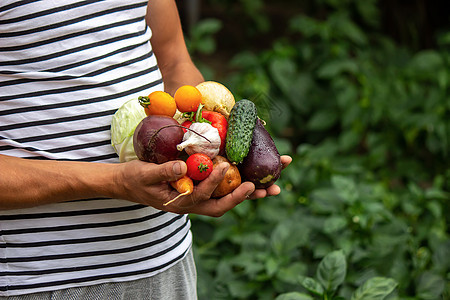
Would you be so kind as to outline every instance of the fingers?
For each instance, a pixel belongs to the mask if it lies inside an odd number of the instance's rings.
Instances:
[[[214,169],[212,173],[204,180],[198,184],[198,196],[203,196],[204,200],[206,200],[210,198],[213,192],[217,186],[223,179],[226,173],[230,166],[228,162],[223,162],[214,167]]]
[[[281,193],[281,190],[279,186],[275,184],[272,184],[274,185],[269,186],[266,190],[268,196],[275,196]]]
[[[197,203],[205,201],[210,199],[213,192],[217,186],[222,180],[224,176],[230,165],[225,162],[220,164],[215,167],[210,175],[204,180],[199,183],[194,189],[194,193],[185,197],[179,199],[181,200],[175,203],[181,208],[191,207]]]
[[[267,193],[265,189],[255,189],[255,190],[251,195],[250,194],[248,198],[254,200],[252,199],[256,199],[265,198],[267,195]]]
[[[265,189],[256,189],[249,197],[249,199],[258,199],[267,197],[271,196],[275,196],[279,194],[280,194],[281,190],[279,186],[275,184],[274,184]]]
[[[219,217],[221,216],[245,200],[254,192],[255,188],[254,184],[249,182],[245,182],[242,184],[231,193],[219,199],[211,199],[207,201],[203,201],[198,203],[193,207],[191,208],[191,212],[193,213],[215,217]]]
[[[171,161],[161,164],[151,164],[151,170],[149,170],[149,184],[153,184],[158,183],[162,181],[174,181],[182,177],[186,173],[187,169],[185,162],[177,160],[178,161]]]
[[[195,187],[194,193],[190,195],[182,197],[170,205],[172,211],[179,213],[192,213],[214,217],[219,217],[246,199],[254,199],[263,198],[280,194],[281,190],[279,186],[274,184],[265,189],[255,189],[254,183],[248,182],[243,183],[231,193],[219,199],[211,199],[211,196],[214,190],[222,180],[229,167],[229,163],[222,163],[215,167],[212,173]],[[283,155],[281,158],[283,169],[289,165],[292,161],[291,157],[287,155]]]
[[[287,155],[283,155],[280,157],[282,166],[283,169],[287,167],[292,161],[292,157],[291,157]]]

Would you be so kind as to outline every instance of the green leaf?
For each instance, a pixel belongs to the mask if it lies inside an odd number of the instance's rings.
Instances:
[[[216,49],[216,45],[215,40],[209,37],[205,38],[202,39],[198,41],[197,46],[197,50],[202,53],[205,54],[212,54]]]
[[[320,22],[310,17],[304,15],[300,15],[290,20],[290,29],[301,33],[308,37],[313,36],[319,34],[320,30]]]
[[[357,26],[357,24],[352,21],[348,18],[339,18],[338,22],[336,24],[339,30],[340,35],[346,37],[351,41],[357,44],[362,45],[367,44],[368,39],[367,38],[363,30]]]
[[[360,143],[361,137],[359,133],[353,130],[349,130],[342,133],[339,138],[339,144],[340,148],[344,151],[347,151],[355,147]]]
[[[436,199],[442,200],[446,200],[450,199],[450,194],[440,189],[432,187],[432,188],[427,189],[425,192],[425,196],[427,200]]]
[[[203,35],[207,35],[217,33],[222,27],[222,21],[218,19],[208,18],[210,19],[204,19],[198,22],[195,26],[192,31],[192,34],[198,37],[202,36]]]
[[[327,292],[334,291],[338,288],[337,287],[343,283],[346,275],[347,268],[346,259],[344,254],[342,250],[336,250],[326,255],[318,265],[317,274],[317,278],[322,285],[324,286]]]
[[[329,129],[332,126],[336,123],[337,117],[336,111],[332,110],[319,110],[312,116],[307,125],[308,129],[316,131],[320,131]]]
[[[200,21],[192,28],[190,36],[186,40],[188,47],[189,51],[193,52],[197,51],[204,54],[209,54],[213,53],[216,49],[216,41],[213,36],[216,33],[222,28],[222,22],[217,19],[205,19]]]
[[[229,264],[233,266],[236,266],[243,269],[249,276],[252,276],[264,270],[264,265],[261,261],[256,259],[254,255],[251,254],[253,253],[247,252],[243,252],[230,259]]]
[[[338,194],[346,203],[350,203],[351,204],[355,202],[359,197],[359,193],[355,182],[352,178],[340,175],[334,175],[331,179],[332,183],[336,190]]]
[[[277,274],[277,278],[282,281],[286,283],[288,283],[294,285],[298,284],[299,273],[300,274],[305,274],[307,271],[307,265],[303,262],[290,262],[289,265],[283,267],[278,270]]]
[[[355,4],[359,14],[361,15],[361,20],[366,23],[372,26],[378,26],[380,22],[380,12],[378,6],[378,1],[374,0],[368,0],[370,1],[365,0],[367,1],[356,1]]]
[[[324,291],[323,286],[317,281],[313,278],[309,277],[303,277],[299,279],[302,286],[312,293],[320,296],[323,295]]]
[[[289,94],[292,84],[293,79],[297,76],[297,71],[296,64],[291,59],[285,58],[276,58],[271,61],[269,67],[272,76],[275,82],[279,87],[285,94]]]
[[[323,231],[326,233],[331,234],[335,233],[340,230],[346,227],[347,225],[347,220],[342,216],[334,216],[327,218],[324,223]]]
[[[244,282],[240,281],[227,281],[226,284],[231,294],[234,298],[245,298],[249,297],[254,292],[252,288],[251,289],[249,283]]]
[[[437,201],[431,201],[427,203],[426,206],[428,209],[433,215],[436,219],[440,219],[442,216],[442,209],[441,204]]]
[[[441,45],[450,45],[450,32],[446,31],[443,31],[438,37],[438,43]]]
[[[389,278],[379,277],[374,277],[369,279],[352,294],[351,300],[382,300],[391,293],[396,288],[397,284],[395,280]]]
[[[253,52],[247,51],[242,51],[244,52],[240,52],[235,56],[233,57],[230,63],[230,65],[234,67],[245,68],[252,68],[256,67],[260,64],[259,57],[255,54]],[[242,78],[239,79],[242,80]]]
[[[240,216],[247,216],[251,210],[252,208],[250,203],[243,202],[242,205],[235,206],[233,210]]]
[[[273,257],[269,257],[269,259],[267,259],[265,263],[265,267],[266,271],[269,276],[273,276],[275,274],[279,267],[279,263],[277,259]]]
[[[441,68],[445,65],[444,64],[443,60],[439,52],[432,50],[425,50],[416,54],[413,58],[411,62],[412,67],[416,70],[419,71],[435,71]]]
[[[290,293],[285,293],[280,295],[275,298],[275,300],[312,300],[314,299],[310,296],[306,294],[297,292],[288,292]]]
[[[274,229],[271,234],[271,246],[273,250],[277,255],[288,254],[292,250],[299,246],[306,245],[309,241],[309,235],[310,229],[298,222],[289,219],[281,222]]]
[[[329,188],[318,188],[309,195],[312,200],[311,209],[316,213],[324,213],[331,214],[339,210],[342,206],[342,202],[336,194],[336,190]]]
[[[353,74],[357,72],[358,71],[358,67],[357,62],[351,59],[341,59],[339,60],[333,60],[323,65],[318,69],[317,74],[319,78],[328,79],[329,79],[333,78],[342,73],[347,72],[351,74]]]
[[[289,140],[276,137],[277,136],[273,136],[273,139],[278,150],[280,154],[292,154],[291,146],[292,146]]]
[[[435,299],[439,299],[443,292],[445,287],[445,280],[441,277],[429,271],[427,271],[420,275],[418,282],[416,286],[416,290],[417,296],[421,299],[425,299],[430,300]]]

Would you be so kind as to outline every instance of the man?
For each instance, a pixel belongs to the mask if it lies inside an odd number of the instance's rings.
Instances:
[[[186,49],[176,6],[173,0],[127,1],[116,0],[100,1],[87,0],[35,1],[5,0],[0,7],[0,198],[0,296],[21,299],[93,299],[144,299],[195,299],[195,270],[190,249],[192,240],[187,213],[220,216],[247,198],[258,198],[277,194],[281,191],[275,184],[266,190],[258,190],[249,182],[244,183],[232,193],[220,199],[210,199],[210,195],[222,178],[228,167],[226,163],[219,165],[191,194],[167,206],[162,205],[178,194],[166,183],[181,177],[186,171],[185,162],[175,161],[159,165],[137,161],[120,164],[110,144],[109,129],[112,115],[119,106],[130,98],[163,89],[172,94],[180,85],[195,85],[203,81],[203,77],[193,64]],[[283,165],[289,164],[291,158],[284,156]]]

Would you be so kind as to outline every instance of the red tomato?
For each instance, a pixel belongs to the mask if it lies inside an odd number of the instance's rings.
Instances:
[[[188,128],[191,126],[192,122],[193,121],[187,120],[185,121],[181,124],[181,125]],[[187,129],[183,128],[182,128],[185,133],[186,133]]]
[[[221,114],[217,112],[207,111],[203,111],[202,113],[202,117],[207,120],[210,121],[212,126],[218,129],[219,135],[221,139],[220,151],[220,155],[224,153],[227,130],[228,123],[225,117]]]
[[[211,159],[205,154],[201,153],[197,153],[190,155],[186,161],[187,167],[187,176],[194,180],[200,181],[203,180],[209,176],[213,169],[213,163]]]

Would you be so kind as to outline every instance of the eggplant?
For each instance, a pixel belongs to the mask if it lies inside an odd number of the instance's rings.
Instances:
[[[255,126],[249,151],[247,155],[239,166],[239,170],[241,175],[245,181],[253,182],[257,188],[266,188],[274,183],[280,177],[282,168],[280,155],[272,138],[264,126],[262,122],[258,119]]]

